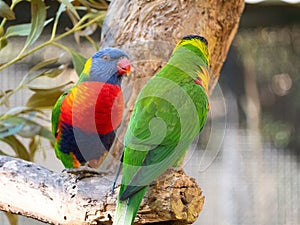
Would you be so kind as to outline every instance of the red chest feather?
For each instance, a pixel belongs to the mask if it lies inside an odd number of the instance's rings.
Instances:
[[[116,129],[121,123],[124,106],[124,102],[122,93],[120,87],[111,84],[96,82],[83,82],[74,87],[70,93],[65,98],[62,103],[61,110],[60,120],[67,124],[78,127],[87,132],[103,134],[106,134]]]

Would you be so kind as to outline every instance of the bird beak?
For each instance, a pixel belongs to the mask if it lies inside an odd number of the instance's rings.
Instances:
[[[117,64],[118,72],[118,73],[120,76],[124,74],[127,74],[127,77],[130,73],[130,63],[128,59],[126,58],[121,59]]]

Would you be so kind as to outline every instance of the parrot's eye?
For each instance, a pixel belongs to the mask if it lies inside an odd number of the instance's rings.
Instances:
[[[110,57],[107,55],[103,55],[102,58],[103,60],[108,61],[110,60]]]

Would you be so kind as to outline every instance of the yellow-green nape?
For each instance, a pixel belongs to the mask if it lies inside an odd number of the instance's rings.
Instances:
[[[83,72],[84,74],[89,75],[91,66],[92,64],[92,58],[89,58],[86,62],[84,66]]]
[[[197,35],[186,35],[188,36],[184,36],[177,44],[173,52],[175,52],[178,48],[179,47],[184,46],[189,47],[187,46],[192,46],[195,48],[200,50],[202,56],[203,55],[206,59],[206,60],[209,65],[209,57],[208,46],[208,42],[204,37]]]

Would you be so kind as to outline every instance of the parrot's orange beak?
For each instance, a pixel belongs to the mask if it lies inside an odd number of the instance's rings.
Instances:
[[[118,69],[118,73],[120,76],[124,74],[125,74],[129,75],[130,73],[130,63],[128,59],[126,58],[124,58],[120,60],[117,64]]]

